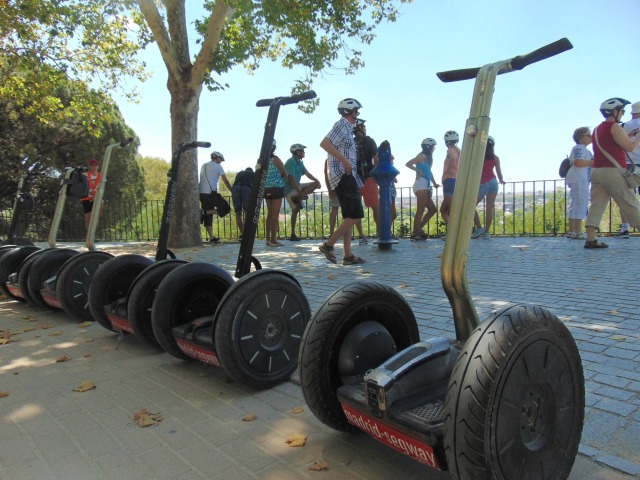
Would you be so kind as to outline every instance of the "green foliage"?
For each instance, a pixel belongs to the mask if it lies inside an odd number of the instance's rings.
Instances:
[[[170,164],[163,159],[158,157],[143,157],[138,154],[136,158],[139,168],[141,169],[144,179],[145,199],[150,200],[165,200],[168,179],[167,174],[170,168]]]

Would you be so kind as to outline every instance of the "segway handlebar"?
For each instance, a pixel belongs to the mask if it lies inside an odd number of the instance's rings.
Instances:
[[[124,148],[130,144],[132,141],[133,143],[133,137],[130,137],[124,140],[125,141],[120,142],[120,148]]]
[[[499,74],[506,73],[516,70],[521,70],[527,66],[540,61],[551,57],[573,48],[573,46],[567,38],[562,38],[525,55],[517,56],[511,59],[510,64],[510,68],[500,71]],[[437,73],[438,78],[444,82],[452,82],[472,79],[476,77],[481,68],[468,68]]]
[[[317,95],[314,90],[311,90],[304,92],[287,97],[278,97],[270,99],[264,99],[256,101],[256,106],[259,107],[270,106],[273,102],[278,101],[280,105],[285,105],[297,103],[315,98]]]

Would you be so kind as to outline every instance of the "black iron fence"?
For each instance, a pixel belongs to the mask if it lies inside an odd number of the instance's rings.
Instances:
[[[568,228],[567,210],[570,196],[563,180],[542,180],[541,181],[509,182],[502,186],[496,200],[494,218],[490,233],[496,236],[551,236],[564,234]],[[97,241],[157,241],[164,202],[162,199],[132,202],[107,202],[96,236]],[[305,201],[296,226],[296,235],[302,238],[327,238],[330,233],[330,203],[327,191],[314,193]],[[407,237],[411,234],[416,207],[416,200],[411,188],[397,188],[396,207],[397,217],[392,224],[392,234],[399,237]],[[83,241],[85,237],[84,223],[79,203],[70,201],[62,220],[58,236],[58,241]],[[46,241],[54,211],[36,208],[29,216],[19,233],[35,241]],[[240,233],[233,212],[224,218],[214,217],[214,234],[223,239],[237,239]],[[433,199],[439,211],[425,227],[425,232],[432,237],[446,234],[446,225],[441,219],[439,208],[442,198],[442,189],[435,189]],[[600,226],[601,233],[610,233],[618,230],[621,222],[618,208],[610,204]],[[280,237],[291,236],[290,208],[284,199],[280,215]],[[376,229],[371,210],[367,208],[362,224],[364,235],[376,237]],[[4,211],[0,213],[0,236],[6,238],[12,212]],[[265,238],[265,209],[263,204],[257,238]],[[483,201],[476,207],[484,226],[485,205]]]

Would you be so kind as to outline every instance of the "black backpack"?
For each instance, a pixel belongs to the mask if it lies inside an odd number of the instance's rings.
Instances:
[[[561,162],[559,169],[559,174],[561,178],[566,178],[566,176],[568,172],[571,167],[571,162],[568,156]]]
[[[89,193],[89,181],[87,176],[82,174],[79,170],[74,170],[71,174],[70,178],[64,181],[67,185],[67,196],[80,199],[87,197]]]

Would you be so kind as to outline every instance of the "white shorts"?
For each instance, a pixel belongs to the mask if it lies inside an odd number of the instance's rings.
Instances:
[[[429,183],[425,177],[420,177],[415,180],[413,187],[413,191],[415,195],[418,191],[426,190],[431,191],[431,186],[430,188]]]

